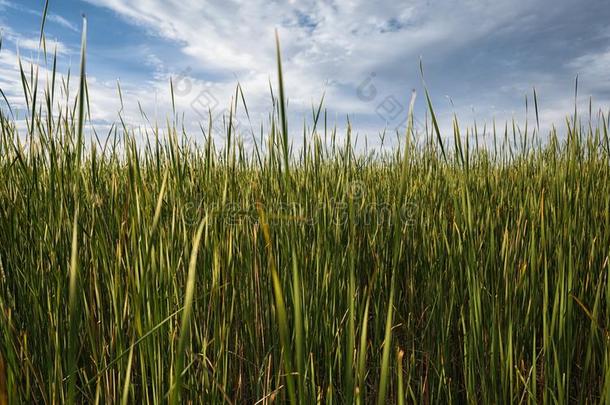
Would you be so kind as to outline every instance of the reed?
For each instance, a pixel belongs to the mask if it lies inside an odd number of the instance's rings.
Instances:
[[[566,119],[564,139],[556,129],[542,135],[537,127],[519,128],[516,122],[485,136],[455,121],[453,134],[442,134],[426,90],[430,132],[398,134],[402,147],[386,151],[357,150],[348,139],[343,145],[335,141],[338,129],[328,126],[323,103],[312,109],[312,122],[303,128],[304,149],[295,151],[290,143],[287,106],[278,47],[278,89],[265,143],[248,150],[229,119],[225,148],[215,147],[211,123],[201,126],[205,142],[197,146],[178,136],[180,124],[175,118],[167,128],[154,127],[142,145],[126,123],[114,126],[107,139],[87,137],[86,42],[84,34],[78,92],[74,100],[67,95],[68,75],[39,89],[36,70],[22,70],[23,87],[29,108],[27,134],[20,133],[8,107],[0,112],[0,403],[167,402],[290,403],[602,403],[610,398],[610,282],[610,149],[607,114],[583,123],[577,114]]]

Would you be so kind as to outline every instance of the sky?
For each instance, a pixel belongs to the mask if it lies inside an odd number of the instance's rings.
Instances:
[[[260,124],[267,125],[271,108],[270,85],[277,92],[275,29],[280,35],[291,135],[297,143],[304,124],[311,125],[312,112],[323,96],[329,123],[344,129],[348,120],[361,142],[377,145],[382,131],[403,131],[412,90],[416,90],[415,117],[420,126],[425,120],[424,82],[430,92],[444,136],[450,135],[451,118],[456,114],[463,126],[492,124],[494,119],[499,127],[514,118],[521,127],[526,123],[526,98],[530,107],[527,120],[534,125],[532,90],[536,89],[542,130],[564,125],[565,117],[574,111],[575,78],[578,74],[578,106],[586,112],[591,98],[594,111],[608,111],[610,99],[610,10],[606,0],[421,0],[404,1],[334,0],[312,1],[242,0],[50,0],[45,32],[48,49],[57,48],[59,72],[71,70],[72,82],[77,84],[83,14],[87,19],[87,78],[89,85],[92,125],[98,129],[108,128],[121,115],[133,127],[147,126],[147,121],[164,123],[172,113],[170,78],[174,86],[175,104],[188,132],[198,137],[200,122],[205,128],[211,110],[216,125],[221,125],[239,82],[248,108],[249,119],[239,101],[238,128],[244,133],[260,132]],[[42,79],[49,69],[38,47],[44,0],[0,0],[0,27],[4,43],[0,55],[0,86],[15,111],[26,107],[18,69],[18,58],[39,64]],[[123,104],[116,88],[120,82]],[[0,108],[7,109],[1,99]]]

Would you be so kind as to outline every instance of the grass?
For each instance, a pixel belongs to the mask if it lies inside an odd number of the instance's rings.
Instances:
[[[608,281],[610,246],[610,147],[607,115],[583,122],[576,114],[565,121],[566,137],[513,127],[484,136],[476,130],[461,131],[456,118],[452,146],[440,132],[429,93],[425,93],[432,131],[415,135],[411,124],[395,150],[359,153],[353,149],[349,126],[345,143],[339,145],[336,128],[316,125],[325,115],[320,103],[312,125],[302,131],[307,145],[299,151],[290,146],[278,42],[279,92],[265,141],[248,150],[229,120],[225,149],[216,149],[211,132],[203,130],[204,143],[197,147],[174,124],[150,129],[143,145],[126,125],[114,126],[107,136],[86,143],[84,133],[88,113],[84,38],[79,91],[74,100],[67,96],[68,82],[53,83],[39,94],[36,68],[21,73],[29,109],[27,134],[19,134],[11,114],[0,113],[0,403],[122,402],[293,403],[608,403],[610,399],[610,285]]]

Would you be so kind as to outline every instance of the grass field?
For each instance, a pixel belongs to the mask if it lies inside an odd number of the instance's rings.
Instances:
[[[134,132],[119,122],[109,134],[88,140],[84,39],[79,91],[75,99],[60,100],[67,84],[59,80],[39,90],[35,69],[22,71],[28,108],[27,133],[19,134],[10,112],[3,108],[0,119],[0,403],[114,403],[274,403],[610,403],[610,284],[608,279],[610,246],[610,147],[607,117],[568,117],[560,130],[542,134],[535,128],[501,127],[479,141],[480,133],[460,133],[457,119],[451,143],[439,132],[429,96],[428,132],[398,134],[402,144],[389,152],[361,153],[353,150],[349,127],[344,142],[326,121],[323,106],[314,108],[309,127],[299,133],[291,124],[290,133],[304,139],[303,149],[291,148],[280,64],[274,111],[255,148],[246,148],[231,124],[225,129],[226,147],[216,148],[206,122],[198,146],[188,140],[175,120],[148,130],[147,142],[137,142]]]

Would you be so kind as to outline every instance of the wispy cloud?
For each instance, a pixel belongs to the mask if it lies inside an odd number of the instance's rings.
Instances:
[[[610,48],[600,50],[587,53],[569,62],[568,66],[582,76],[586,77],[588,81],[595,84],[598,91],[610,92]]]
[[[91,20],[91,36],[103,37],[103,30],[119,18],[123,32],[139,32],[138,43],[109,43],[104,71],[108,77],[128,77],[121,84],[134,98],[131,117],[137,121],[139,114],[137,100],[151,117],[155,111],[161,119],[170,111],[169,82],[173,78],[178,109],[184,112],[191,129],[198,129],[198,121],[206,119],[208,109],[220,115],[235,93],[235,85],[240,82],[255,124],[265,120],[270,107],[269,84],[276,85],[274,30],[279,28],[290,111],[298,123],[324,93],[330,119],[344,124],[348,115],[355,129],[375,135],[378,130],[399,128],[405,119],[408,100],[412,89],[423,90],[419,62],[423,61],[426,82],[433,96],[442,128],[450,128],[453,114],[457,112],[464,121],[477,119],[478,123],[525,118],[525,95],[531,99],[532,88],[536,86],[544,125],[572,109],[574,76],[580,72],[582,87],[603,104],[610,102],[610,85],[604,68],[610,63],[607,45],[609,10],[602,0],[591,0],[585,4],[577,0],[496,0],[413,0],[406,5],[390,1],[371,2],[366,0],[281,2],[266,0],[84,0],[105,9],[99,13],[113,21]],[[108,120],[117,110],[110,100],[116,97],[116,83],[96,81],[105,108],[113,114],[101,114]],[[80,29],[58,15],[66,10],[52,10],[48,20],[72,31]],[[34,49],[34,43],[26,35],[19,41],[21,49]],[[416,112],[423,121],[425,105],[419,96],[416,106]],[[74,54],[79,44],[71,43]],[[71,53],[67,44],[62,52]],[[0,0],[0,4],[12,4],[7,0]]]
[[[25,13],[42,17],[42,12],[39,10],[30,8],[21,4],[12,1],[6,0],[0,0],[0,9],[4,8],[8,8],[19,11]],[[79,30],[77,26],[65,18],[58,14],[54,13],[48,13],[47,18],[50,22],[55,23],[74,32],[78,32]]]
[[[40,38],[28,37],[23,35],[15,31],[9,27],[4,27],[3,35],[4,39],[13,44],[15,48],[21,51],[32,51],[35,53],[41,52],[40,42]],[[57,50],[57,55],[64,56],[70,54],[71,52],[70,48],[64,43],[60,41],[47,39],[47,49],[52,51]]]
[[[192,75],[203,77],[214,76],[219,98],[230,97],[237,77],[253,104],[267,106],[269,80],[274,74],[274,28],[280,28],[284,57],[284,65],[292,109],[307,111],[326,89],[328,104],[340,118],[348,114],[369,113],[376,107],[359,101],[356,93],[360,84],[372,72],[377,72],[376,86],[380,92],[389,92],[399,98],[407,98],[411,88],[418,84],[417,66],[421,54],[434,63],[450,52],[454,52],[509,26],[518,24],[519,19],[538,7],[526,0],[492,2],[416,0],[408,6],[392,2],[371,3],[363,0],[347,2],[319,1],[292,2],[248,1],[194,1],[174,2],[160,1],[88,0],[93,4],[110,8],[127,20],[144,27],[153,35],[160,35],[177,43],[181,52],[194,67]],[[376,120],[375,125],[382,128],[385,123]]]
[[[49,21],[54,22],[62,26],[63,27],[75,32],[79,32],[79,28],[74,24],[66,19],[60,15],[52,13],[48,15],[48,17]]]

